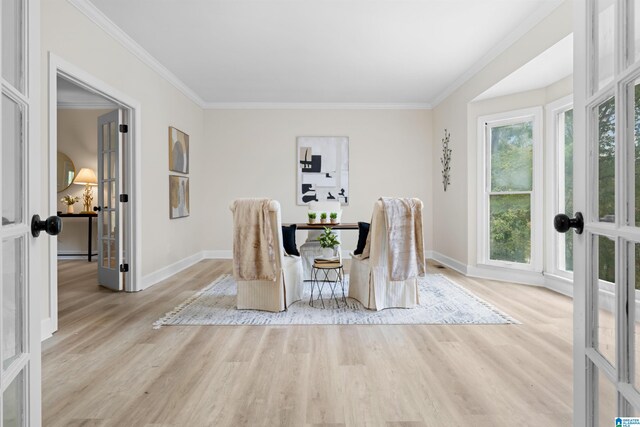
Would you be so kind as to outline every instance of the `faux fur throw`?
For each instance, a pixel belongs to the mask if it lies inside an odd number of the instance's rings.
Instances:
[[[424,276],[426,272],[423,237],[421,204],[414,199],[404,198],[381,198],[387,225],[387,243],[388,267],[391,281],[403,281],[415,276]]]
[[[269,207],[271,200],[267,199],[240,199],[235,201],[233,210],[234,220],[233,265],[234,277],[238,280],[248,281],[257,280],[265,280],[276,281],[276,270],[273,232],[270,217]]]

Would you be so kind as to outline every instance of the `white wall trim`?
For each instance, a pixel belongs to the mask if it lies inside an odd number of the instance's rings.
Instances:
[[[60,109],[96,110],[101,109],[115,109],[119,107],[113,103],[107,102],[100,102],[94,101],[96,102],[57,102],[57,108]]]
[[[467,274],[468,266],[461,262],[455,259],[440,253],[436,251],[428,251],[427,258],[432,259],[437,262],[462,274],[465,275]]]
[[[549,2],[539,7],[537,11],[529,16],[528,19],[518,26],[517,29],[505,37],[477,62],[469,68],[448,87],[435,98],[431,105],[436,107],[465,83],[471,79],[490,63],[531,30],[563,3],[555,3]],[[483,90],[476,96],[485,91]]]
[[[167,279],[181,271],[192,266],[205,258],[205,251],[201,251],[160,269],[143,277],[141,286],[137,290],[144,290],[166,279]]]
[[[573,281],[567,278],[551,274],[545,274],[545,281],[544,286],[551,290],[572,298],[573,296]]]
[[[205,102],[202,108],[211,110],[220,109],[251,109],[260,110],[264,109],[289,110],[428,110],[433,108],[431,104],[427,103],[293,103],[261,102],[229,102],[225,103],[221,102]]]
[[[496,280],[528,285],[541,286],[545,286],[545,279],[543,273],[531,271],[510,269],[501,267],[496,267],[483,265],[481,266],[467,266],[468,276],[473,277],[491,280]]]
[[[41,319],[41,327],[40,332],[41,330],[41,341],[43,341],[53,336],[53,332],[55,332],[55,331],[52,327],[51,318]]]
[[[146,50],[136,42],[88,0],[66,0],[77,9],[104,31],[118,42],[140,60],[166,80],[193,102],[202,108],[204,105],[204,100],[156,59]]]

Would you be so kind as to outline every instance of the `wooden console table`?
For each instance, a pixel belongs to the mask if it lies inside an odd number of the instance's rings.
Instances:
[[[340,230],[358,230],[358,223],[343,223],[335,224],[327,223],[323,224],[319,223],[312,224],[304,223],[295,223],[297,230],[318,230],[322,231],[326,227],[333,229]],[[283,224],[281,225],[288,226],[292,224]]]
[[[59,213],[58,216],[62,218],[87,218],[88,226],[88,235],[87,254],[88,262],[91,262],[92,256],[92,218],[97,218],[97,214],[93,213]]]

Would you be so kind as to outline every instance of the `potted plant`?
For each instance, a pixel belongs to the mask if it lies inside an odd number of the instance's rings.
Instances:
[[[75,196],[70,196],[72,195],[68,194],[59,200],[62,202],[66,204],[67,206],[67,213],[72,213],[74,212],[73,207],[74,204],[79,201],[79,197]]]
[[[331,212],[330,215],[330,219],[332,224],[336,224],[338,223],[338,219],[337,218],[338,214],[335,212]]]
[[[316,213],[314,212],[308,212],[308,223],[310,224],[314,224],[316,221]]]
[[[324,231],[318,238],[320,245],[324,250],[323,255],[328,258],[329,257],[335,256],[335,249],[340,243],[336,236],[329,227],[324,227]]]
[[[326,212],[322,212],[320,216],[320,220],[322,224],[326,223],[327,219],[327,214]]]

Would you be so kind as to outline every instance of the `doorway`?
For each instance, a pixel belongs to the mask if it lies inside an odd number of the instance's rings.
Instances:
[[[96,270],[114,272],[108,276],[114,280],[100,284],[113,290],[132,292],[139,290],[140,278],[140,247],[139,216],[140,156],[135,141],[139,141],[140,108],[138,103],[124,95],[80,69],[51,54],[49,64],[49,169],[50,173],[49,190],[49,207],[51,212],[61,212],[65,207],[58,202],[67,192],[58,193],[57,171],[58,153],[65,149],[70,152],[69,141],[57,140],[60,136],[58,131],[59,117],[77,115],[84,116],[86,121],[83,126],[94,131],[90,142],[85,142],[84,152],[75,168],[78,175],[82,168],[90,169],[94,178],[84,182],[92,182],[82,186],[71,184],[77,194],[69,195],[80,199],[73,211],[78,210],[85,216],[74,214],[63,219],[71,229],[77,230],[75,238],[76,249],[69,252],[68,241],[61,243],[62,252],[58,250],[58,243],[54,238],[50,244],[50,275],[49,318],[42,322],[42,339],[52,335],[58,328],[58,252],[81,258],[83,263],[91,262]],[[105,118],[115,115],[118,119],[103,123]],[[114,172],[120,170],[119,179],[112,179]],[[80,251],[77,245],[80,240],[84,242]],[[89,200],[84,200],[84,194],[89,194]],[[108,133],[103,132],[103,125]]]

